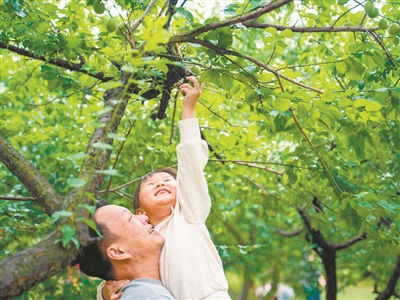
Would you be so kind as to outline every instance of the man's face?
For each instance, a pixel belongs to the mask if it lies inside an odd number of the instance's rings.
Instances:
[[[160,251],[164,242],[164,238],[158,234],[158,232],[154,231],[152,225],[148,223],[148,217],[144,215],[134,215],[127,209],[123,207],[115,205],[108,205],[98,209],[94,217],[97,222],[105,225],[110,233],[116,237],[114,243],[117,244],[128,252],[135,255],[139,260],[142,255],[144,256],[148,253],[156,251]]]
[[[159,172],[161,173],[156,173],[143,182],[140,188],[140,207],[145,211],[150,214],[155,211],[162,207],[174,207],[176,203],[176,182],[175,178],[171,175],[164,172]]]

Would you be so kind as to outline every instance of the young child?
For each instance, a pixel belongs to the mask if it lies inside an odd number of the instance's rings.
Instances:
[[[230,299],[228,292],[228,285],[225,277],[221,260],[208,232],[205,223],[211,209],[211,201],[203,171],[208,159],[208,150],[206,142],[201,139],[198,122],[195,111],[195,107],[203,87],[194,77],[187,77],[193,86],[189,83],[185,83],[180,86],[180,92],[184,94],[182,116],[182,120],[177,123],[180,129],[180,143],[177,147],[178,165],[177,176],[170,168],[152,172],[144,176],[135,195],[135,204],[136,214],[146,214],[150,222],[165,239],[165,243],[161,253],[160,262],[160,270],[162,283],[172,294],[177,299]],[[119,299],[118,289],[126,283],[120,282],[107,283],[103,293],[107,299]],[[99,285],[98,300],[101,289]]]

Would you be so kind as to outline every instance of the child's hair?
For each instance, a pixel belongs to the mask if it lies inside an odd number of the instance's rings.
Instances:
[[[167,173],[173,177],[175,180],[177,177],[177,170],[167,167],[168,168],[163,168],[155,170],[143,176],[139,185],[135,193],[134,198],[134,210],[137,210],[140,206],[140,201],[139,197],[140,193],[141,185],[155,174],[158,173]]]

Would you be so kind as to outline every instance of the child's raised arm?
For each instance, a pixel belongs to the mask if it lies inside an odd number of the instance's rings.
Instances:
[[[195,77],[191,76],[190,77],[186,77],[186,79],[190,82],[182,84],[179,88],[180,92],[185,95],[183,101],[182,120],[194,118],[196,118],[195,107],[197,102],[204,87],[204,83],[200,85],[198,81]],[[193,86],[189,83],[193,83]]]

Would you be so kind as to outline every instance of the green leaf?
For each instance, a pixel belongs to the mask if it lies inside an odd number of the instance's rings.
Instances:
[[[86,183],[86,181],[82,179],[76,178],[68,178],[67,181],[67,185],[71,187],[81,187],[85,185]]]
[[[91,219],[85,218],[79,218],[79,220],[83,222],[89,227],[96,231],[97,231],[97,227],[95,222]]]
[[[71,241],[74,236],[76,231],[75,228],[65,225],[62,228],[62,243],[64,247]]]
[[[193,23],[194,19],[193,15],[188,11],[181,6],[177,7],[175,7],[175,10],[180,14],[186,18],[190,23]]]
[[[115,140],[121,141],[125,141],[126,139],[126,137],[121,136],[115,133],[108,133],[107,137]]]
[[[96,207],[95,205],[81,204],[78,205],[78,206],[83,208],[89,212],[90,214],[94,215],[94,212],[95,214],[97,208]]]
[[[108,106],[104,108],[94,114],[95,115],[101,116],[102,115],[107,113],[111,111],[113,111],[114,108],[110,106]]]
[[[278,97],[273,103],[273,107],[278,110],[282,113],[288,110],[291,106],[291,101],[289,99],[281,97]]]
[[[386,210],[390,212],[390,213],[394,215],[396,214],[398,209],[399,209],[399,205],[393,205],[389,203],[385,200],[380,200],[375,202]]]
[[[68,156],[67,159],[74,161],[76,161],[88,158],[89,157],[91,157],[88,154],[81,152],[78,153],[72,156]]]
[[[82,40],[78,37],[74,36],[70,36],[68,37],[67,38],[67,39],[69,47],[74,48],[78,47],[80,45],[81,41]]]
[[[69,217],[73,215],[73,212],[68,211],[64,210],[60,210],[62,211],[55,211],[52,215],[51,217],[53,222],[55,222],[61,217]]]
[[[93,143],[92,147],[93,145],[93,149],[94,148],[100,149],[104,151],[107,150],[111,150],[113,149],[112,145],[111,145],[104,143]]]
[[[281,36],[284,37],[288,38],[292,38],[296,35],[295,34],[292,30],[288,29],[286,29],[282,31]]]
[[[97,170],[96,173],[104,174],[112,176],[123,176],[116,171],[118,170],[112,169],[108,170]]]
[[[371,101],[373,102],[369,102],[366,106],[366,110],[369,112],[374,111],[379,111],[382,107],[382,106],[379,102],[375,101]]]

